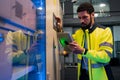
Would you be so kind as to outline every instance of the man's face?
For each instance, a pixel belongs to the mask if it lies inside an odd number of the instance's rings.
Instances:
[[[78,12],[78,17],[80,20],[80,24],[81,22],[82,28],[88,29],[91,25],[93,16],[92,18],[92,14],[88,14],[87,11],[81,11],[83,12]]]

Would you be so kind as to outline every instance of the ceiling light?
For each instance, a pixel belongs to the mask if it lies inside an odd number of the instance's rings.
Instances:
[[[98,13],[95,13],[95,17],[98,17]]]
[[[105,5],[107,4],[102,3],[98,6],[103,7],[107,6]]]

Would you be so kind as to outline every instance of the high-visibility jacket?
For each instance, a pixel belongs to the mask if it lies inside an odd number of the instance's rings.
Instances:
[[[103,67],[109,63],[112,56],[113,46],[113,39],[112,35],[111,30],[109,27],[105,27],[97,24],[94,24],[91,29],[83,31],[81,28],[76,31],[75,34],[72,35],[74,40],[80,45],[78,46],[84,47],[84,43],[85,41],[84,39],[86,35],[86,39],[87,45],[88,50],[86,54],[78,54],[78,80],[79,80],[81,65],[81,61],[83,56],[87,58],[88,60],[88,68],[89,76],[89,80],[108,80],[108,78],[105,68]]]

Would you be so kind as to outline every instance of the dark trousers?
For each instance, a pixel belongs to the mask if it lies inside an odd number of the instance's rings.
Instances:
[[[83,69],[81,69],[81,74],[79,80],[89,80],[89,75],[87,70]]]

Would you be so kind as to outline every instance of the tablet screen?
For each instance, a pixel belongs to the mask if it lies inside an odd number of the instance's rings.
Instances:
[[[70,34],[69,33],[65,33],[61,32],[59,33],[58,34],[58,39],[60,43],[62,46],[62,47],[66,47],[69,43],[73,41],[73,40]]]

